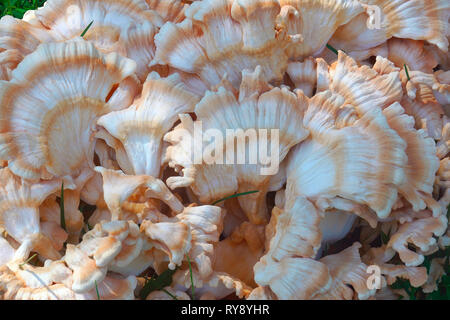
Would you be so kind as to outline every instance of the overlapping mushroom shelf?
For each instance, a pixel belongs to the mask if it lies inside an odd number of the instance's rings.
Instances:
[[[216,0],[189,1],[171,0],[48,0],[42,8],[27,12],[22,20],[5,15],[0,23],[0,299],[137,299],[151,276],[173,270],[172,283],[147,295],[145,299],[222,299],[234,295],[243,299],[395,299],[406,294],[389,286],[400,278],[409,280],[412,286],[432,293],[444,272],[444,259],[433,259],[429,274],[423,264],[425,257],[450,245],[447,210],[450,200],[450,73],[449,68],[450,2],[446,0]],[[192,163],[188,158],[190,145],[182,136],[194,132],[195,121],[224,134],[227,129],[277,129],[280,144],[273,150],[280,162],[277,173],[261,175],[262,164]],[[369,265],[380,269],[380,289],[370,286]],[[376,6],[381,23],[373,29],[368,23]],[[258,149],[249,139],[245,150]],[[217,200],[244,193],[224,201]]]

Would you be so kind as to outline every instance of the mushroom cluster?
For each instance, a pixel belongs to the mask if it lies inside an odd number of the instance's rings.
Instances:
[[[423,265],[425,257],[450,245],[447,211],[450,201],[450,66],[450,1],[439,0],[48,0],[43,7],[27,12],[22,20],[5,15],[0,22],[0,299],[222,299],[236,296],[242,299],[395,299],[406,293],[390,286],[399,279],[408,279],[412,286],[431,293],[443,275],[444,258],[433,259],[429,273]],[[278,159],[278,170],[263,174],[268,162],[246,163],[191,161],[192,149],[207,147],[212,138],[195,135],[197,123],[224,136],[228,130],[251,130],[270,132],[270,157]],[[245,136],[240,149],[250,158],[263,146]],[[148,288],[158,275],[169,272],[171,279],[162,287]]]

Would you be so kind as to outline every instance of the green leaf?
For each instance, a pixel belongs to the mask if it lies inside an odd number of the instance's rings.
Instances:
[[[166,287],[171,285],[172,281],[172,277],[178,268],[176,268],[173,270],[168,269],[165,271],[160,275],[156,277],[152,277],[151,279],[147,281],[142,289],[139,294],[141,299],[145,300],[150,293],[154,291],[161,290]]]
[[[443,275],[441,279],[440,285],[441,284],[445,286],[450,286],[450,276],[448,275]]]
[[[214,205],[215,205],[223,201],[233,198],[246,195],[255,193],[260,192],[257,190],[255,191],[250,191],[242,193],[235,194],[221,199],[216,201],[211,204]]]
[[[46,0],[12,0],[14,1],[8,0],[2,0],[0,3],[0,12],[1,16],[6,15],[11,15],[18,19],[22,19],[25,12],[29,10],[33,10],[43,5]]]
[[[399,278],[391,285],[392,290],[393,289],[405,289],[408,293],[410,290],[411,286],[408,280]]]

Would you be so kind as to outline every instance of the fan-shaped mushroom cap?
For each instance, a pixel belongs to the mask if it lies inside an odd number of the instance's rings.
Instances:
[[[398,278],[408,279],[413,287],[420,287],[427,281],[427,271],[425,267],[414,267],[387,263],[395,256],[395,251],[385,245],[382,246],[370,248],[367,253],[363,257],[363,261],[368,265],[375,265],[379,267],[382,277],[382,287],[393,284]]]
[[[397,188],[405,179],[404,167],[408,158],[405,153],[406,144],[395,131],[390,128],[380,108],[372,107],[362,115],[358,110],[350,105],[345,105],[343,97],[327,91],[318,94],[313,97],[305,114],[304,124],[310,132],[310,138],[294,148],[288,160],[287,173],[288,179],[296,189],[295,193],[310,197],[316,197],[320,196],[330,198],[337,196],[362,204],[366,204],[381,217],[388,216],[397,198]],[[366,149],[370,145],[370,150]]]
[[[398,101],[403,97],[402,84],[399,78],[399,69],[382,57],[378,57],[373,69],[367,66],[360,66],[350,57],[343,52],[339,50],[337,62],[330,67],[330,90],[338,94],[344,98],[346,103],[353,105],[358,111],[361,114],[373,109],[380,108],[384,109],[393,103]]]
[[[432,53],[438,64],[441,68],[441,69],[446,70],[450,69],[450,52],[448,51],[443,51],[436,46],[431,44],[426,44],[426,49]],[[450,35],[446,35],[448,40],[450,39]]]
[[[166,78],[161,78],[156,72],[152,72],[147,78],[140,98],[136,100],[132,106],[126,109],[110,113],[103,116],[98,120],[98,124],[106,128],[108,132],[122,143],[133,168],[134,174],[144,174],[158,177],[160,173],[161,162],[162,142],[163,135],[169,131],[177,120],[179,113],[194,112],[194,107],[199,98],[189,92],[182,82],[178,74],[174,74]]]
[[[114,220],[120,219],[122,212],[122,204],[134,193],[140,188],[144,188],[144,192],[142,195],[148,198],[156,198],[165,202],[176,213],[183,211],[183,206],[179,200],[173,195],[162,181],[151,176],[141,175],[125,175],[124,172],[107,169],[100,167],[96,167],[96,171],[101,173],[103,177],[103,182],[104,198],[107,205],[112,214]]]
[[[131,221],[123,221],[117,220],[108,222],[103,220],[95,225],[93,229],[84,234],[83,240],[77,247],[94,260],[97,267],[107,268],[110,271],[126,276],[139,274],[150,266],[153,260],[145,259],[146,255],[144,251],[149,249],[145,246],[143,234],[140,231],[138,225]],[[143,266],[139,264],[139,259],[141,255],[146,264]],[[141,268],[138,272],[135,268]]]
[[[450,7],[448,1],[444,0],[433,0],[425,2],[418,0],[365,0],[359,2],[366,7],[367,12],[359,14],[348,23],[338,29],[330,42],[334,47],[345,51],[362,50],[368,49],[379,45],[394,36],[398,38],[406,38],[416,40],[424,40],[436,45],[442,50],[446,51],[449,44],[446,36],[448,28],[448,20],[450,13]],[[369,29],[367,26],[370,10],[370,6],[376,6],[380,11],[380,28]]]
[[[206,277],[213,272],[212,258],[213,254],[214,246],[218,241],[223,229],[223,221],[224,215],[221,209],[216,206],[191,206],[186,208],[182,213],[176,216],[176,218],[190,226],[192,237],[192,243],[191,248],[188,254],[193,263],[195,264],[201,276]]]
[[[318,294],[324,292],[330,287],[332,279],[331,279],[326,265],[312,259],[306,258],[286,257],[279,261],[272,260],[267,256],[263,256],[255,267],[255,281],[262,286],[269,286],[271,290],[280,300],[309,299]]]
[[[92,166],[94,144],[92,128],[97,117],[112,110],[106,100],[114,85],[131,75],[135,69],[135,63],[114,53],[107,55],[100,54],[91,43],[80,40],[62,43],[43,44],[33,53],[27,56],[13,73],[11,82],[0,82],[0,116],[0,157],[9,160],[8,166],[16,174],[25,178],[36,179],[40,177],[43,169],[57,176],[77,174],[85,167]]]
[[[34,267],[26,264],[22,269],[18,269],[14,271],[5,266],[0,269],[0,298],[7,300],[13,299],[16,300],[71,300],[75,299],[74,293],[70,288],[72,276],[72,272],[60,261],[50,262],[48,259],[43,267]]]
[[[86,40],[93,42],[98,49],[106,53],[117,52],[136,61],[138,65],[137,74],[143,81],[149,71],[148,65],[153,58],[155,50],[153,39],[163,21],[159,14],[149,8],[144,0],[107,1],[85,0],[70,1],[66,0],[48,0],[43,7],[35,11],[36,18],[57,41],[68,40],[80,36],[87,26],[92,22],[91,26],[84,36]]]
[[[401,71],[400,76],[405,87],[405,91],[410,99],[414,99],[426,104],[432,102],[437,102],[437,97],[444,106],[450,104],[450,72],[443,73],[439,71],[433,74],[430,74],[419,71],[409,71],[407,77],[405,70]]]
[[[306,58],[303,62],[289,62],[287,72],[290,78],[294,83],[297,89],[301,89],[307,97],[311,97],[315,94],[328,89],[330,84],[329,66],[325,60],[321,58],[314,59],[310,58]]]
[[[18,50],[7,50],[9,51],[4,51],[0,53],[0,80],[8,80],[10,77],[10,70],[15,68],[19,63],[20,62],[22,57],[20,55],[17,51]]]
[[[163,222],[154,224],[149,221],[143,221],[142,227],[146,235],[154,244],[155,248],[161,250],[168,255],[170,261],[169,268],[174,270],[176,264],[180,264],[184,257],[184,254],[190,250],[191,240],[191,234],[189,228],[189,226],[183,223],[177,223]]]
[[[5,16],[0,19],[0,80],[9,80],[11,77],[11,73],[23,59],[27,55],[33,52],[41,42],[51,41],[52,37],[48,33],[46,29],[41,26],[32,25],[25,21],[8,16]]]
[[[279,19],[279,23],[287,29],[288,34],[292,35],[301,34],[303,40],[300,44],[294,43],[288,47],[288,54],[291,59],[297,60],[310,56],[315,55],[321,52],[338,27],[345,24],[364,10],[362,6],[356,1],[334,0],[280,0],[281,10]],[[316,31],[320,28],[320,32]]]
[[[285,257],[300,257],[315,258],[321,242],[321,234],[319,225],[320,221],[320,215],[312,203],[305,198],[296,196],[290,182],[287,187],[288,193],[286,203],[284,210],[275,207],[272,213],[271,221],[266,228],[266,248],[268,248],[265,254],[275,261],[280,261]]]
[[[101,268],[97,266],[94,260],[90,258],[84,251],[74,245],[68,244],[66,250],[66,254],[64,260],[69,267],[69,268],[73,270],[73,279],[72,290],[77,293],[81,293],[86,292],[94,288],[96,283],[100,283],[105,277],[107,272],[107,268],[105,267]]]
[[[439,167],[439,160],[436,155],[436,147],[433,139],[428,137],[424,130],[417,131],[414,127],[414,118],[404,114],[404,110],[399,103],[394,103],[383,111],[391,128],[395,130],[399,135],[407,144],[406,152],[408,159],[405,169],[406,178],[403,183],[399,185],[399,191],[413,206],[414,211],[424,210],[427,206],[432,208],[435,216],[440,214],[440,208],[436,201],[432,198],[433,185],[436,173]]]
[[[105,267],[109,265],[112,261],[120,252],[122,248],[122,242],[114,236],[110,235],[102,230],[101,235],[94,236],[90,232],[96,233],[98,232],[97,227],[101,224],[97,224],[94,229],[85,234],[83,240],[78,247],[80,249],[89,256],[92,256],[95,262],[98,267]],[[125,225],[127,225],[127,222],[121,221]]]
[[[432,73],[435,66],[436,68],[437,62],[432,53],[425,48],[424,41],[418,41],[406,39],[393,38],[387,41],[388,49],[388,54],[386,57],[398,67],[401,68],[406,64],[410,70],[417,70],[428,73]]]
[[[14,239],[20,243],[24,243],[29,241],[29,250],[33,249],[43,256],[50,259],[58,259],[60,256],[57,250],[53,247],[52,242],[45,234],[41,232],[39,217],[39,206],[48,196],[58,190],[61,184],[61,180],[44,181],[33,184],[13,175],[10,169],[4,168],[0,170],[0,180],[2,183],[0,186],[0,226],[6,230]]]
[[[141,227],[149,239],[152,246],[161,251],[169,258],[169,268],[173,270],[176,265],[180,265],[187,255],[189,256],[202,279],[206,278],[213,272],[211,259],[213,254],[213,244],[218,242],[220,234],[222,230],[223,216],[219,207],[213,206],[186,207],[183,212],[165,221],[157,222],[152,222],[149,220],[144,220]],[[161,263],[160,259],[156,259],[155,265],[157,272]]]
[[[367,279],[370,275],[367,271],[367,267],[362,261],[358,250],[362,245],[356,242],[353,245],[342,251],[337,254],[327,256],[319,260],[328,267],[332,281],[330,288],[326,292],[319,294],[314,297],[315,299],[326,300],[353,300],[355,293],[360,300],[364,300],[375,294],[375,289],[370,290],[367,285]]]
[[[170,21],[176,23],[180,22],[185,19],[185,13],[184,15],[185,10],[189,7],[189,4],[181,0],[145,0],[148,5],[150,9],[155,10],[162,18],[165,22]]]
[[[436,99],[439,103],[443,105],[447,115],[448,113],[449,115],[450,101],[450,71],[446,71],[440,70],[434,73],[434,75],[438,83],[439,84],[433,86],[433,93]]]
[[[257,68],[252,76],[243,78],[239,100],[233,94],[222,87],[216,92],[207,92],[195,109],[197,121],[201,121],[203,131],[215,130],[214,142],[223,148],[222,154],[208,154],[208,145],[194,133],[194,123],[189,116],[180,117],[182,124],[165,136],[165,140],[173,144],[167,148],[166,158],[170,166],[176,168],[183,167],[183,177],[171,177],[166,181],[171,188],[190,186],[202,203],[209,203],[234,193],[255,190],[260,192],[239,197],[240,204],[252,223],[261,224],[268,221],[265,199],[266,192],[272,191],[271,178],[279,168],[272,167],[282,162],[290,148],[306,138],[308,132],[301,127],[303,112],[306,106],[306,98],[299,91],[297,95],[284,88],[276,88],[263,93],[266,88],[260,85],[263,81],[248,83],[253,78],[261,78],[261,69]],[[264,132],[266,137],[271,139],[271,167],[257,159],[258,146],[268,142],[264,137]],[[191,148],[198,146],[206,146],[200,153],[208,158],[206,163],[196,164],[192,156],[198,153]],[[238,157],[230,159],[227,153],[237,150]],[[278,151],[276,145],[274,131],[278,132]],[[239,129],[243,136],[248,135],[249,139],[241,139],[238,134]],[[234,136],[229,135],[230,130],[238,130]],[[242,154],[248,152],[249,156],[242,160]],[[238,144],[236,149],[234,141],[237,137]],[[248,162],[252,157],[256,159],[253,163]],[[227,143],[222,137],[226,137]]]
[[[108,169],[118,170],[121,169],[124,173],[129,174],[133,174],[133,168],[128,158],[127,154],[123,145],[119,140],[115,138],[110,134],[103,127],[98,127],[98,131],[96,132],[95,137],[103,141],[103,146],[96,146],[98,153],[104,156],[100,158],[102,166]],[[106,148],[106,150],[100,150],[100,148]],[[114,154],[110,155],[111,151]],[[105,154],[106,151],[109,154]]]
[[[443,121],[442,116],[444,112],[441,106],[437,102],[431,101],[427,103],[422,102],[417,100],[413,100],[407,96],[404,96],[400,103],[404,109],[406,114],[413,116],[415,120],[415,127],[418,129],[423,129],[427,132],[429,136],[436,140],[440,140],[442,135],[443,125]]]
[[[44,267],[35,267],[28,264],[24,265],[21,269],[16,270],[16,276],[23,281],[26,287],[35,288],[40,288],[54,284],[63,284],[69,287],[72,283],[72,271],[61,261],[54,261],[46,260]]]
[[[118,255],[113,259],[112,266],[117,266],[116,273],[119,268],[123,269],[134,261],[140,255],[144,245],[144,240],[138,226],[133,222],[129,222],[129,226],[130,230],[128,235],[126,239],[122,243],[122,248]]]
[[[230,82],[237,88],[241,81],[241,70],[246,69],[252,69],[259,65],[262,65],[264,80],[281,80],[287,65],[287,56],[284,51],[288,41],[282,37],[278,37],[275,27],[275,21],[280,9],[278,2],[271,0],[258,1],[216,0],[194,2],[185,12],[187,18],[178,24],[166,23],[155,37],[155,41],[157,48],[153,64],[167,64],[171,67],[190,73],[196,74],[211,88],[221,82],[222,76],[226,73]],[[219,30],[227,30],[226,34]]]
[[[418,218],[400,225],[398,231],[392,235],[387,245],[387,248],[391,248],[397,252],[406,266],[418,266],[423,262],[424,256],[419,252],[412,251],[408,246],[408,244],[412,244],[423,251],[428,251],[430,247],[436,244],[437,242],[433,235],[438,237],[444,234],[448,224],[446,216],[442,215],[434,217],[430,211],[420,211],[421,217]],[[412,210],[407,208],[403,210]]]
[[[147,20],[161,24],[160,18],[155,12],[151,11],[144,0],[106,1],[84,0],[71,1],[63,0],[48,0],[45,5],[34,12],[35,17],[47,28],[50,29],[55,36],[59,36],[61,40],[71,39],[81,34],[88,24],[92,21],[96,23],[88,30],[91,35],[90,39],[99,41],[107,36],[117,41],[120,36],[125,36],[129,28],[136,25],[140,22]]]
[[[312,259],[315,257],[321,242],[321,235],[319,227],[320,217],[314,206],[306,199],[302,197],[297,197],[288,180],[286,204],[283,212],[275,207],[272,213],[272,218],[266,229],[266,253],[254,267],[255,281],[259,286],[268,286],[279,299],[307,299],[327,289],[331,280],[326,266]]]

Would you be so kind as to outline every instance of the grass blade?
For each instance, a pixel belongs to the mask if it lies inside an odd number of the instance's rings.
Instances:
[[[67,232],[66,227],[65,217],[64,202],[64,183],[63,181],[61,188],[60,205],[60,224],[63,229]]]
[[[178,300],[177,297],[172,294],[168,291],[164,289],[160,290],[166,293],[166,294],[170,296],[173,300]]]
[[[80,37],[84,37],[84,36],[92,25],[94,21],[91,21],[89,24],[84,30],[80,36]]]
[[[95,285],[97,297],[98,300],[101,300],[100,297],[98,289],[97,281],[95,279]]]
[[[235,194],[218,200],[212,203],[212,205],[215,205],[223,201],[233,198],[241,196],[255,193],[259,192],[257,189],[256,191],[252,191],[241,193]]]
[[[405,65],[407,64],[404,64],[404,68],[407,76],[408,82],[410,79],[410,78],[407,66]]]
[[[188,262],[190,274],[191,287],[192,291],[192,300],[195,300],[195,290],[193,278],[193,275],[191,263],[188,255],[186,253],[186,257]]]
[[[338,55],[338,52],[335,48],[328,44],[326,44],[326,47],[337,55]]]
[[[36,254],[33,255],[24,262],[20,264],[19,263],[19,267],[21,270],[23,266],[28,263],[38,255]]]

